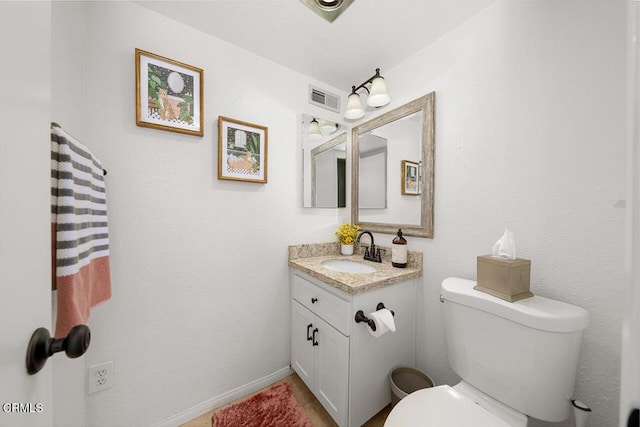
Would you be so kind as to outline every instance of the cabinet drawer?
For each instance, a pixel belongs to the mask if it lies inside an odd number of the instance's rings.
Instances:
[[[294,275],[293,284],[292,297],[346,336],[349,336],[350,326],[349,320],[350,306],[349,302],[338,297],[299,276]]]

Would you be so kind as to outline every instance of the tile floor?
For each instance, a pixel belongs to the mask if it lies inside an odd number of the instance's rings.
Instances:
[[[289,383],[296,399],[303,407],[307,415],[312,422],[314,427],[337,427],[337,425],[308,388],[298,376],[294,373],[280,381]],[[389,405],[364,424],[363,427],[382,427],[391,409],[391,405]],[[211,427],[211,421],[213,410],[180,426],[181,427]],[[242,399],[249,397],[245,395]]]

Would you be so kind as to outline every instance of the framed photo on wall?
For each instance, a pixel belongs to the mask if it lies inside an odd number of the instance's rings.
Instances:
[[[218,179],[242,181],[261,183],[267,183],[268,128],[263,126],[225,117],[219,115],[218,126]]]
[[[135,53],[136,81],[136,124],[140,126],[200,136],[204,135],[203,123],[204,119],[203,108],[203,70],[195,67],[136,48]]]
[[[401,185],[401,195],[421,195],[420,182],[420,163],[414,162],[407,160],[402,160],[401,165],[402,178]]]

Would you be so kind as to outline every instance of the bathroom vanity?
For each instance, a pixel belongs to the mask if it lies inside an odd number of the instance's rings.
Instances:
[[[310,389],[339,426],[360,426],[390,403],[389,371],[398,366],[413,366],[415,361],[415,304],[417,279],[422,276],[422,254],[410,251],[407,269],[393,268],[388,257],[381,263],[364,261],[361,254],[341,256],[337,242],[324,244],[289,246],[292,330],[291,366]],[[372,335],[366,322],[356,322],[356,313],[361,310],[365,317],[375,311],[380,303],[393,312],[396,332],[390,331],[378,337]],[[348,261],[343,268],[334,261]]]

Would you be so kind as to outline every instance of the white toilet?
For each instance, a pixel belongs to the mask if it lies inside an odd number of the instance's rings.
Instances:
[[[401,400],[390,413],[384,427],[411,427],[426,426],[449,427],[472,426],[476,427],[527,426],[528,415],[545,421],[556,422],[565,420],[569,414],[582,333],[588,323],[588,312],[579,307],[538,296],[511,303],[473,289],[475,281],[448,277],[442,283],[446,334],[449,363],[463,381],[452,387],[445,385],[416,391]]]

